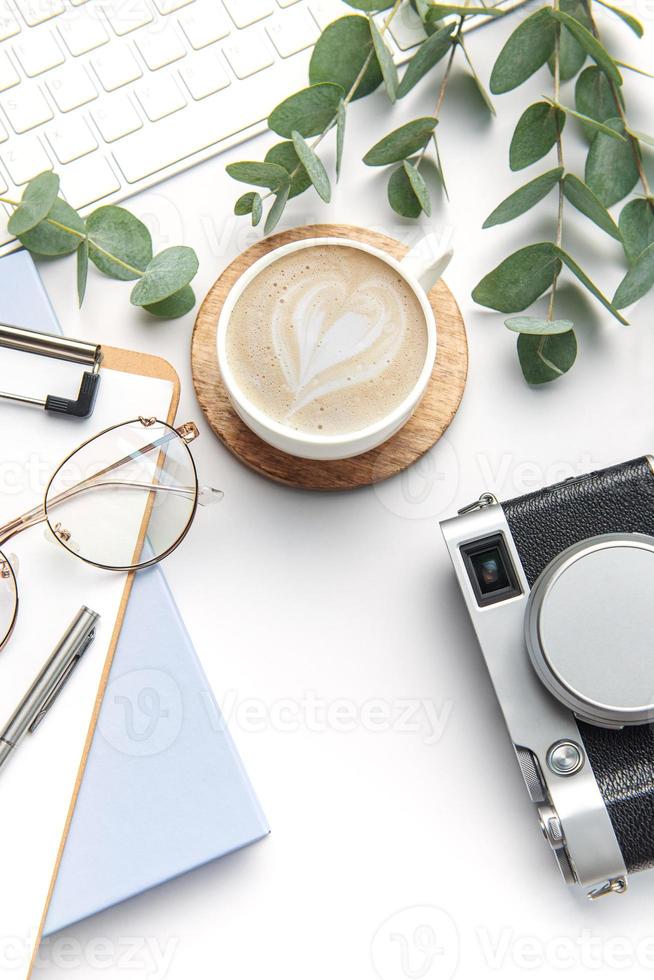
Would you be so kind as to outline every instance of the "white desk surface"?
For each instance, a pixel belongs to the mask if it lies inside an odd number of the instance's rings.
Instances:
[[[389,111],[381,92],[350,109],[345,179],[326,208],[310,192],[290,204],[281,227],[338,219],[380,229],[410,242],[434,225],[455,236],[456,256],[446,276],[465,313],[470,346],[469,382],[459,414],[438,446],[407,474],[375,488],[330,496],[286,490],[255,475],[234,460],[207,428],[194,448],[202,481],[225,489],[224,503],[200,515],[185,544],[165,564],[167,576],[272,827],[269,839],[96,917],[51,940],[35,976],[42,978],[204,978],[305,980],[479,977],[551,977],[556,972],[607,977],[616,969],[643,978],[654,963],[654,874],[633,876],[629,896],[589,904],[567,890],[537,826],[436,523],[486,489],[506,498],[575,473],[637,456],[654,448],[652,296],[632,311],[630,328],[618,325],[564,274],[559,309],[577,322],[580,350],[577,367],[557,384],[530,391],[516,364],[515,341],[498,314],[475,307],[469,293],[479,278],[514,248],[552,234],[555,196],[512,224],[482,232],[481,221],[508,192],[553,164],[550,158],[515,176],[508,169],[508,143],[519,113],[552,85],[545,70],[523,88],[497,99],[501,115],[492,123],[459,73],[453,78],[438,132],[452,199],[419,225],[397,219],[385,204],[385,175],[358,162],[382,131],[433,108],[435,82]],[[231,213],[240,188],[223,173],[228,160],[260,157],[272,140],[265,135],[140,196],[130,205],[154,230],[158,245],[193,244],[201,260],[195,290],[201,297],[225,265],[261,233]],[[61,321],[68,334],[157,353],[171,360],[183,379],[179,419],[202,419],[191,384],[189,348],[193,317],[162,324],[129,308],[129,286],[105,281],[92,270],[84,309],[76,310],[73,262],[60,261],[39,266]],[[619,246],[568,206],[565,245],[610,295],[623,273]],[[638,3],[650,33],[639,43],[615,20],[610,29],[629,62],[652,67],[654,15]],[[635,128],[652,132],[652,81],[627,73],[628,104]],[[470,47],[484,79],[509,23],[499,23],[471,36]],[[565,153],[574,167],[583,159],[577,126],[567,123]]]

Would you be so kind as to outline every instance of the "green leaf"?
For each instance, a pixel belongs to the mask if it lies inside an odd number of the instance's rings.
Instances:
[[[46,171],[33,178],[24,189],[20,205],[16,209],[10,217],[8,223],[8,231],[13,235],[18,237],[34,228],[48,215],[54,204],[59,190],[59,177],[50,171]]]
[[[621,61],[616,61],[616,64],[620,67],[643,76],[650,78],[654,78],[654,74],[646,70]]]
[[[435,132],[432,135],[432,136],[436,157],[437,170],[441,181],[446,199],[449,201],[449,195],[439,148]]]
[[[422,149],[429,140],[438,121],[433,117],[421,117],[405,124],[384,137],[369,150],[363,158],[363,162],[369,166],[384,166],[403,160]]]
[[[422,211],[429,217],[431,214],[431,203],[428,188],[422,175],[416,166],[408,160],[403,161],[403,167],[405,171],[412,189],[421,206]]]
[[[469,68],[473,81],[482,100],[492,115],[496,115],[495,107],[485,87],[478,74],[470,57],[466,45],[461,37],[459,44],[462,50]]]
[[[637,258],[619,285],[613,300],[613,304],[621,309],[634,303],[648,292],[654,284],[654,244],[650,244]]]
[[[553,335],[564,333],[572,329],[574,325],[572,321],[566,320],[552,320],[531,316],[516,316],[505,319],[505,326],[512,331],[536,336]]]
[[[288,97],[273,110],[268,118],[268,127],[288,140],[294,130],[299,132],[304,138],[320,134],[334,121],[339,103],[344,95],[343,89],[338,85],[326,82],[310,86]]]
[[[565,26],[561,25],[559,44],[559,76],[561,81],[566,81],[574,77],[582,67],[587,57],[586,52]],[[590,24],[584,4],[578,0],[560,0],[559,7],[585,26],[590,28]],[[554,57],[552,54],[547,62],[552,74],[554,74]]]
[[[261,220],[263,212],[263,202],[260,194],[256,193],[253,198],[252,211],[252,225],[257,226]]]
[[[89,215],[86,222],[89,239],[89,258],[102,273],[112,278],[125,281],[139,279],[153,256],[152,239],[146,226],[126,209],[117,206],[109,205],[98,208]],[[115,261],[98,249],[103,249],[121,262]],[[133,269],[127,269],[120,262],[129,265]]]
[[[391,103],[395,102],[397,97],[398,79],[398,74],[393,57],[382,36],[374,20],[370,17],[370,27],[371,35],[376,56],[381,70],[386,92]]]
[[[458,16],[467,16],[482,15],[489,18],[496,17],[501,17],[505,15],[506,11],[497,6],[469,5],[461,5],[442,3],[430,3],[427,16],[431,20],[440,20],[450,15],[454,14]]]
[[[78,301],[79,306],[82,306],[85,295],[87,283],[89,258],[88,240],[84,239],[80,244],[77,250],[77,265],[76,274]]]
[[[171,296],[157,303],[146,305],[143,308],[149,313],[155,316],[162,318],[172,319],[180,317],[191,311],[195,305],[196,301],[194,291],[190,285],[186,285]]]
[[[283,168],[276,164],[268,162],[245,161],[226,165],[226,172],[235,180],[257,186],[262,186],[274,191],[284,186],[288,179],[288,174]]]
[[[568,173],[565,177],[563,183],[564,192],[567,199],[572,205],[604,231],[616,240],[621,241],[620,232],[611,215],[589,187],[574,174]]]
[[[300,161],[292,141],[285,141],[270,148],[265,157],[265,161],[274,163],[284,168],[289,176],[295,173],[291,180],[289,198],[290,199],[302,193],[311,185],[311,181],[304,167]]]
[[[577,111],[584,116],[601,123],[616,116],[617,107],[612,87],[606,75],[594,64],[586,68],[578,78],[575,88],[575,103]],[[590,138],[594,137],[594,132],[585,126],[586,135]]]
[[[255,192],[248,192],[239,197],[234,206],[234,213],[238,216],[243,216],[247,214],[251,214],[254,202]]]
[[[341,100],[338,107],[337,114],[336,152],[336,161],[335,165],[336,179],[338,181],[340,177],[344,145],[346,118],[346,110],[344,102]]]
[[[198,270],[198,259],[193,249],[185,246],[172,246],[154,256],[146,268],[143,276],[132,289],[131,302],[137,306],[151,306],[169,298],[191,282]]]
[[[535,385],[551,382],[562,376],[573,366],[577,353],[577,343],[574,331],[570,330],[564,333],[548,336],[521,334],[517,341],[518,356],[525,380],[530,384]]]
[[[626,196],[636,184],[639,176],[634,157],[633,145],[629,142],[620,143],[600,132],[595,135],[586,160],[585,173],[585,182],[606,207],[610,207]],[[624,126],[619,118],[607,120],[607,125],[619,132],[624,134]]]
[[[282,215],[287,202],[289,198],[289,187],[287,184],[276,196],[267,216],[264,227],[265,234],[270,234],[277,225]]]
[[[637,198],[628,202],[623,208],[620,214],[618,223],[626,256],[631,265],[639,256],[654,240],[654,208],[652,202],[646,199]]]
[[[421,43],[407,67],[397,89],[397,97],[402,98],[438,63],[451,48],[452,44],[451,36],[455,29],[456,25],[452,23],[442,28]]]
[[[604,0],[596,0],[600,5],[611,11],[626,23],[639,38],[642,38],[644,34],[644,28],[640,21],[630,13],[609,3]]]
[[[622,78],[616,64],[600,41],[583,25],[567,13],[561,10],[551,10],[551,15],[566,27],[575,39],[595,62],[616,85],[622,85]]]
[[[493,94],[500,94],[510,91],[524,82],[546,62],[553,51],[556,33],[556,27],[549,8],[539,9],[521,22],[507,40],[496,61],[491,74],[490,89]]]
[[[612,129],[603,123],[576,111],[567,106],[560,106],[566,115],[570,115],[582,122],[586,131],[601,132],[613,139],[623,143],[627,142],[626,138],[620,133]]]
[[[559,133],[565,125],[565,113],[546,102],[539,102],[528,107],[519,119],[511,141],[509,154],[510,168],[515,171],[523,168],[539,160],[555,145]]]
[[[403,165],[393,171],[389,179],[387,193],[390,206],[397,214],[407,218],[417,218],[423,209],[416,195]]]
[[[554,244],[545,242],[526,246],[507,257],[494,269],[483,278],[473,291],[472,297],[478,304],[507,313],[520,312],[529,306],[551,286],[554,278],[561,268],[561,262]]]
[[[33,228],[19,236],[19,240],[29,251],[39,255],[52,256],[71,254],[76,251],[80,244],[80,240],[86,237],[86,225],[77,212],[61,198],[57,198],[47,217]],[[52,223],[55,222],[72,230],[73,234]]]
[[[542,200],[556,185],[562,179],[563,169],[559,167],[549,171],[532,180],[511,194],[496,207],[483,224],[484,229],[512,220],[530,209]]]
[[[606,298],[598,288],[572,258],[561,248],[554,246],[555,252],[561,260],[585,288],[621,323],[626,326],[627,321],[623,318],[614,304]]]
[[[311,84],[330,82],[339,85],[347,94],[351,90],[370,54],[374,51],[368,18],[351,14],[339,19],[327,26],[316,43],[310,60],[309,75]],[[373,56],[366,69],[353,97],[357,99],[368,94],[376,89],[382,81],[382,73],[376,56]]]
[[[394,0],[344,0],[344,2],[353,8],[368,12],[373,12],[387,9],[393,5]]]
[[[644,143],[650,147],[654,147],[654,137],[642,132],[637,130],[629,129],[627,133],[640,142]]]
[[[299,158],[311,180],[317,192],[323,201],[329,203],[331,196],[331,188],[329,178],[322,162],[313,150],[299,133],[293,132],[292,137],[294,146]]]

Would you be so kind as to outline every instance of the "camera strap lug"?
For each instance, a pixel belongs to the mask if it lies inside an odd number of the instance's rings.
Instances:
[[[478,510],[482,509],[488,506],[497,505],[499,502],[495,495],[489,492],[485,492],[475,501],[458,510],[458,514],[463,515]]]
[[[608,880],[601,885],[588,892],[588,899],[595,900],[610,894],[622,894],[626,892],[628,886],[626,878],[622,877],[618,877]]]

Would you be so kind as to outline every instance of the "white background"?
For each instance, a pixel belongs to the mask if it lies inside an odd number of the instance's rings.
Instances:
[[[552,88],[545,69],[519,90],[496,99],[500,118],[491,121],[462,73],[452,79],[438,132],[452,203],[436,198],[435,216],[416,225],[393,216],[385,201],[386,174],[364,168],[360,157],[378,137],[411,116],[433,111],[436,76],[391,111],[381,92],[351,107],[343,181],[327,208],[311,192],[290,204],[281,227],[332,219],[374,227],[412,243],[422,227],[453,235],[457,253],[446,277],[464,311],[470,346],[470,373],[461,411],[438,446],[407,474],[378,487],[332,496],[292,491],[256,476],[233,459],[205,425],[195,450],[202,479],[226,490],[221,506],[202,514],[182,548],[166,562],[166,573],[272,827],[269,839],[94,918],[50,940],[38,977],[138,977],[315,980],[502,976],[645,976],[654,963],[654,875],[635,876],[629,895],[590,905],[563,885],[528,800],[439,534],[438,521],[486,489],[506,498],[577,472],[631,458],[654,448],[652,298],[630,311],[631,327],[621,326],[564,275],[557,311],[574,319],[581,349],[577,366],[557,384],[533,391],[521,380],[514,340],[499,315],[474,306],[469,293],[479,278],[515,247],[552,236],[556,201],[552,194],[531,214],[498,229],[480,231],[483,218],[514,188],[554,165],[554,156],[515,176],[508,169],[509,139],[522,109]],[[227,161],[261,157],[272,140],[265,135],[139,197],[131,205],[153,227],[158,246],[185,242],[198,250],[202,267],[194,285],[201,297],[229,261],[260,234],[231,213],[239,189],[223,172]],[[72,260],[39,266],[66,332],[159,354],[172,360],[183,381],[179,418],[203,420],[192,389],[189,351],[193,317],[161,324],[129,308],[127,287],[91,276],[83,312],[76,310]],[[620,246],[567,206],[564,245],[610,295],[624,273]],[[470,49],[484,80],[514,19],[471,35]],[[653,81],[627,74],[629,113],[635,128],[652,129]],[[638,42],[620,22],[600,20],[626,61],[651,67],[654,41]],[[585,148],[574,123],[564,131],[568,164],[579,169]],[[654,35],[654,22],[643,0],[637,11]]]

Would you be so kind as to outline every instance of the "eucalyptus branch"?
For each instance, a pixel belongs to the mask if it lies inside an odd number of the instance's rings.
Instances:
[[[556,144],[557,161],[561,174],[558,184],[558,201],[556,231],[556,245],[561,249],[562,243],[564,204],[565,199],[563,177],[564,164],[561,121],[555,110]],[[559,108],[560,96],[560,65],[561,43],[561,26],[558,22],[555,27],[555,35],[553,57],[553,96],[555,107]],[[553,318],[556,291],[560,269],[559,265],[554,272],[549,300],[547,319],[552,322]],[[553,0],[553,9],[559,11],[559,0]]]

